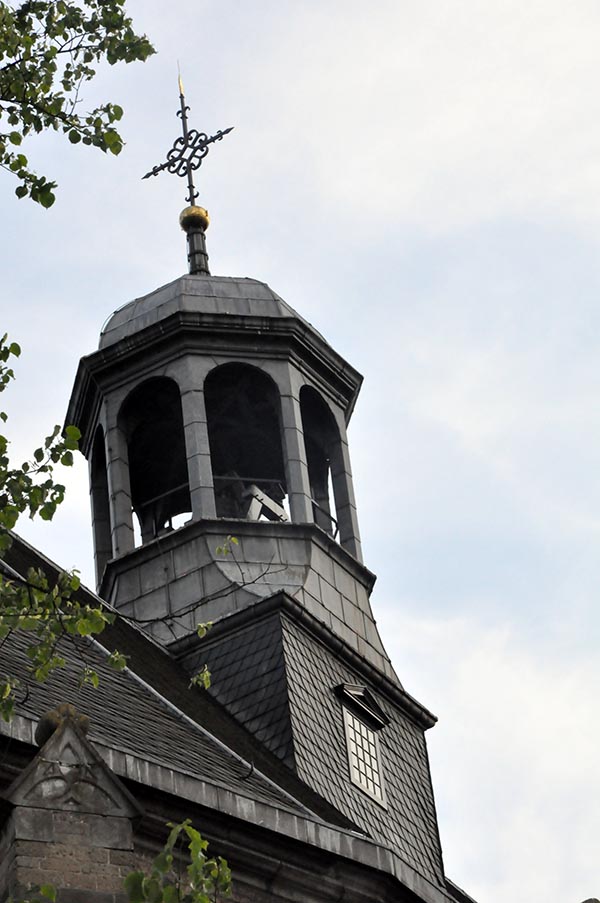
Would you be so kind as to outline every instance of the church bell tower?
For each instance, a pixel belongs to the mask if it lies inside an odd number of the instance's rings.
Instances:
[[[188,206],[179,219],[187,237],[189,273],[117,310],[103,328],[98,349],[80,361],[67,418],[82,431],[81,448],[88,461],[98,593],[162,644],[193,675],[206,663],[212,674],[211,694],[262,744],[360,832],[398,852],[415,899],[439,899],[434,895],[419,896],[419,880],[446,892],[425,738],[436,718],[404,690],[391,665],[373,618],[369,597],[376,578],[363,563],[346,430],[363,378],[313,328],[263,281],[210,275],[206,250],[207,211],[197,205],[192,175],[209,148],[227,132],[210,137],[187,128],[187,108],[180,88],[183,137],[148,177],[167,169],[188,178]],[[213,623],[206,636],[199,635],[198,624]]]
[[[367,598],[374,579],[362,563],[346,428],[362,380],[358,373],[305,321],[263,282],[191,273],[117,310],[103,328],[99,350],[81,360],[67,418],[82,430],[82,450],[89,462],[96,572],[99,592],[125,614],[148,618],[149,629],[166,641],[194,628],[198,620],[215,620],[221,613],[279,589],[306,595],[309,608],[325,607],[342,631],[363,614],[372,622]],[[382,654],[373,629],[362,637]]]

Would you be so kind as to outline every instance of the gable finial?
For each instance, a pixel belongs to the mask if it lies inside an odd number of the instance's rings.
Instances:
[[[194,182],[193,173],[197,170],[208,153],[211,144],[221,140],[227,134],[232,131],[233,127],[218,131],[210,137],[205,133],[189,128],[187,115],[190,109],[186,104],[182,79],[178,64],[178,79],[180,107],[176,115],[181,119],[182,135],[176,139],[171,148],[167,153],[165,162],[155,166],[143,176],[143,180],[157,175],[164,170],[182,177],[186,177],[188,190],[186,199],[189,205],[180,213],[180,225],[187,235],[189,272],[193,274],[201,274],[210,275],[206,250],[205,233],[210,221],[207,210],[195,204],[198,194]]]

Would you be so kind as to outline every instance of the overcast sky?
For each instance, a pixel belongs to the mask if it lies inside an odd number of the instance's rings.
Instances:
[[[118,160],[46,135],[25,148],[38,170],[59,180],[58,201],[50,212],[14,198],[12,179],[1,173],[3,329],[23,345],[17,384],[7,397],[15,458],[24,457],[65,413],[78,358],[95,349],[101,324],[115,308],[185,272],[185,244],[176,220],[185,198],[183,182],[167,175],[141,182],[141,175],[161,160],[177,134],[177,59],[180,63],[193,125],[210,133],[234,124],[235,130],[212,149],[199,174],[200,201],[212,214],[208,245],[213,273],[265,280],[320,331],[366,378],[349,432],[366,565],[379,575],[371,601],[387,647],[404,686],[440,717],[428,738],[447,874],[483,903],[577,903],[600,894],[600,742],[600,421],[600,6],[596,0],[464,0],[360,0],[177,0],[134,0],[129,5],[138,27],[152,37],[159,52],[149,63],[103,71],[84,101],[112,100],[124,106],[125,149]],[[53,524],[21,531],[63,566],[77,566],[93,586],[86,467],[73,473],[68,500]]]

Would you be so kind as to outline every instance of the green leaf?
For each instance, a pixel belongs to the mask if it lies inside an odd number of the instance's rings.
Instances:
[[[48,502],[42,506],[39,510],[39,515],[42,520],[48,521],[52,520],[56,510],[56,506],[53,502]]]
[[[38,195],[38,200],[42,207],[46,209],[50,208],[54,204],[55,200],[55,196],[50,188],[46,188]]]
[[[129,873],[124,881],[124,887],[129,899],[129,903],[144,903],[145,899],[143,884],[144,874],[140,871]]]
[[[91,622],[85,618],[80,618],[76,623],[76,628],[78,633],[82,636],[90,636],[93,632],[93,628]]]
[[[107,617],[101,609],[97,608],[95,609],[89,609],[87,617],[91,624],[94,633],[98,633],[102,631],[106,625],[107,621]]]
[[[15,702],[14,698],[9,698],[9,699],[0,701],[0,714],[5,722],[10,722],[14,714]]]
[[[173,862],[173,854],[167,850],[163,850],[154,860],[152,867],[162,875],[165,875],[171,867]]]
[[[105,613],[99,609],[85,608],[85,615],[77,619],[76,624],[76,631],[82,636],[91,636],[102,632],[106,625],[109,619]]]
[[[45,884],[40,887],[40,894],[47,899],[55,903],[56,899],[56,890],[53,885]]]
[[[144,895],[144,899],[148,901],[148,903],[161,903],[162,899],[162,892],[160,884],[157,879],[150,877],[145,877],[142,882],[142,887]]]
[[[17,197],[21,199],[27,196],[29,192],[27,187],[24,185],[20,185],[15,189],[15,193]]]
[[[71,129],[68,133],[68,137],[69,141],[73,144],[78,144],[81,140],[81,136],[79,132],[75,129]]]
[[[167,826],[171,828],[170,834],[169,834],[165,848],[170,850],[173,849],[181,833],[186,825],[191,823],[189,819],[186,819],[185,821],[179,824],[174,824],[169,822]]]
[[[17,626],[22,630],[28,631],[35,630],[39,627],[40,623],[39,618],[23,616],[18,618]]]
[[[60,431],[60,425],[55,425],[54,429],[50,435],[45,438],[44,445],[45,449],[49,449],[58,435]]]
[[[117,671],[121,671],[125,669],[127,665],[127,657],[123,654],[115,650],[111,654],[107,660],[109,665],[112,669]]]
[[[202,670],[193,675],[190,680],[189,687],[197,686],[206,689],[210,688],[211,682],[211,674],[206,663]]]
[[[0,532],[0,552],[6,551],[10,548],[12,544],[12,540],[9,534]]]
[[[115,155],[117,155],[121,152],[123,144],[121,137],[114,129],[108,129],[103,136],[104,143],[109,151]]]
[[[16,145],[20,145],[22,141],[22,136],[19,132],[14,131],[10,132],[8,137],[11,144]]]

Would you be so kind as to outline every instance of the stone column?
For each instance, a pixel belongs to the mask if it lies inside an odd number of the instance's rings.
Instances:
[[[299,397],[290,393],[281,396],[283,449],[291,520],[295,523],[314,523],[314,518],[302,424]]]
[[[216,510],[206,411],[203,386],[207,370],[214,365],[210,362],[188,357],[177,370],[175,375],[180,387],[190,494],[193,520],[216,517]]]
[[[204,392],[197,390],[191,390],[182,394],[182,405],[190,494],[193,520],[216,517],[214,489],[204,397]]]
[[[94,546],[94,554],[97,586],[100,586],[105,565],[112,557],[112,543],[110,517],[110,510],[104,436],[104,431],[102,427],[98,427],[89,462],[89,476]]]
[[[337,519],[339,530],[339,539],[340,545],[353,555],[362,564],[362,554],[351,468],[349,450],[344,425],[338,421],[338,427],[340,431],[340,439],[335,444],[331,458],[331,472]]]
[[[106,431],[106,452],[111,529],[112,551],[114,557],[127,553],[135,548],[128,456],[126,438],[119,426],[113,421]]]

